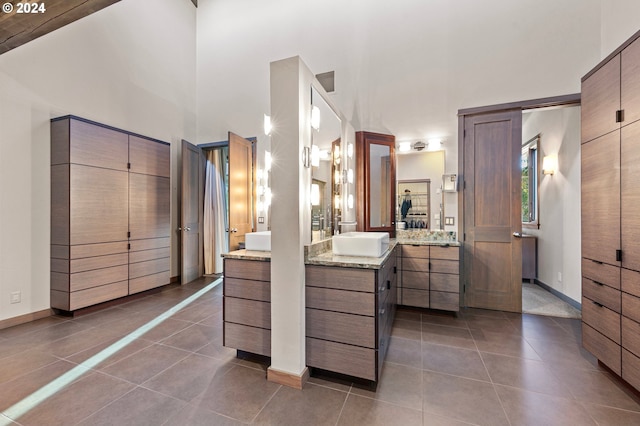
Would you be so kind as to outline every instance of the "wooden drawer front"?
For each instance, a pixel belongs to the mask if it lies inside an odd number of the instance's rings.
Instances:
[[[640,322],[640,298],[622,292],[622,314],[627,317],[637,322]]]
[[[68,245],[51,244],[51,258],[60,259],[69,259],[70,257],[70,246]],[[125,252],[126,250],[126,243],[125,245]],[[103,254],[105,253],[100,253]]]
[[[594,329],[583,323],[582,332],[582,338],[583,346],[597,358],[619,375],[621,374],[621,347],[617,344],[601,334]]]
[[[305,267],[305,281],[307,287],[318,287],[331,288],[364,292],[376,292],[376,270],[372,269],[341,268],[310,265]]]
[[[626,269],[621,269],[621,289],[625,292],[640,297],[640,273],[638,272]]]
[[[622,373],[621,375],[623,379],[633,386],[636,390],[640,390],[640,358],[629,352],[623,349],[622,352]]]
[[[431,267],[430,272],[435,273],[459,274],[459,261],[455,260],[447,260],[431,259]]]
[[[224,321],[268,329],[271,329],[271,312],[270,303],[245,299],[240,299],[229,297],[224,298]]]
[[[408,306],[413,306],[418,307],[429,308],[429,290],[419,290],[413,289],[403,288],[402,293],[402,304]]]
[[[131,247],[130,251],[134,252],[137,251],[156,249],[167,247],[170,247],[170,237],[164,237],[162,238],[157,238],[134,240],[130,240]]]
[[[70,262],[70,272],[72,273],[83,272],[96,269],[100,269],[114,266],[127,265],[128,261],[128,254],[126,253],[119,254],[72,260]]]
[[[115,169],[126,171],[129,157],[128,142],[128,135],[122,132],[88,123],[74,119],[70,119],[70,163],[89,165],[104,168]]]
[[[64,274],[68,274],[70,269],[70,261],[66,259],[61,259],[51,258],[50,261],[50,268],[51,272],[54,272]]]
[[[429,296],[430,298],[430,308],[451,311],[459,311],[459,293],[454,293],[435,291],[431,291]]]
[[[111,300],[126,296],[128,295],[128,281],[122,281],[79,291],[71,292],[69,295],[69,310],[74,310]]]
[[[459,293],[459,289],[460,285],[459,275],[450,274],[430,273],[429,280],[429,284],[430,290],[435,291],[439,291],[452,292]]]
[[[269,302],[270,300],[270,282],[263,281],[245,280],[234,278],[230,278],[224,277],[224,281],[223,288],[225,296],[256,300],[260,301]]]
[[[70,259],[76,259],[99,256],[123,253],[128,253],[128,242],[126,240],[110,243],[104,243],[80,245],[70,246]]]
[[[131,264],[129,266],[129,278],[136,278],[161,272],[168,271],[170,268],[169,262],[169,258],[162,258],[164,259],[159,259]]]
[[[129,293],[132,294],[144,291],[166,285],[170,283],[170,273],[171,272],[167,271],[162,272],[133,279],[129,279]]]
[[[640,323],[633,321],[629,319],[622,315],[621,329],[622,327],[622,346],[626,349],[633,353],[637,356],[640,356]]]
[[[306,287],[306,307],[311,308],[362,315],[375,316],[375,293],[366,293],[314,287]]]
[[[414,271],[429,272],[429,259],[417,258],[402,258],[402,267],[403,271]]]
[[[270,281],[270,262],[250,260],[228,259],[224,259],[224,276],[227,277],[264,281]]]
[[[376,334],[374,317],[361,316],[306,308],[306,336],[326,340],[361,346],[371,348],[375,348],[375,342]]]
[[[403,262],[407,258],[418,258],[429,259],[430,247],[427,245],[420,245],[422,246],[414,245],[401,245]]]
[[[402,287],[405,288],[418,289],[425,290],[429,290],[429,279],[430,277],[428,272],[403,271],[402,281]]]
[[[130,172],[159,176],[170,177],[170,145],[131,135],[129,135],[129,160],[131,164]]]
[[[619,313],[621,312],[621,293],[620,291],[606,285],[597,283],[587,278],[583,278],[582,283],[582,291],[584,296],[605,306]]]
[[[271,330],[260,328],[224,322],[224,339],[223,346],[265,356],[270,356],[271,338]]]
[[[71,274],[69,280],[69,291],[76,291],[122,281],[126,281],[128,278],[128,266],[126,265],[113,267],[90,271]]]
[[[129,263],[135,263],[157,259],[168,258],[170,257],[170,247],[154,249],[134,252],[131,252],[129,256]]]
[[[376,380],[376,350],[346,344],[322,340],[306,337],[306,361],[308,366],[371,380]]]
[[[430,258],[433,259],[456,260],[457,261],[459,260],[459,256],[460,248],[456,246],[447,247],[445,246],[430,246]]]
[[[612,265],[597,262],[586,258],[582,258],[582,276],[597,282],[601,283],[620,290],[620,268]]]
[[[603,306],[599,306],[589,299],[582,297],[582,321],[600,332],[604,335],[618,344],[620,344],[620,314],[613,311]]]
[[[381,269],[377,270],[377,275],[379,284],[386,283],[386,281],[390,281],[395,275],[394,272],[395,262],[386,262]],[[379,285],[378,290],[380,290]]]

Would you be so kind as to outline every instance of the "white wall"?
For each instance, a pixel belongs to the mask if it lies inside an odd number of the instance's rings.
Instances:
[[[601,0],[601,36],[602,40],[601,47],[601,58],[603,59],[611,53],[640,29],[640,2],[636,0]]]
[[[195,140],[195,38],[196,10],[190,0],[161,0],[153,2],[153,9],[145,0],[124,0],[0,56],[0,320],[49,308],[50,198],[50,149],[49,120],[54,117],[72,114],[169,142],[172,146],[172,230],[177,228],[177,189],[179,141],[183,138]],[[177,243],[173,234],[171,276],[178,275]],[[9,294],[14,291],[22,291],[22,303],[9,305]]]
[[[581,228],[580,185],[581,180],[580,167],[580,107],[570,107],[542,110],[535,110],[523,114],[523,141],[527,141],[539,133],[541,134],[539,150],[540,160],[546,155],[558,155],[558,171],[552,175],[544,175],[540,178],[539,199],[539,229],[522,229],[526,233],[538,236],[538,280],[548,285],[576,301],[581,303]]]

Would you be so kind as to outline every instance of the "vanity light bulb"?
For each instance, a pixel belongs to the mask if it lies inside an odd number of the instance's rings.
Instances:
[[[312,145],[311,148],[311,166],[315,167],[319,167],[320,163],[320,151],[318,146],[316,145]]]
[[[263,120],[264,131],[265,135],[269,136],[271,134],[272,128],[271,120],[269,115],[264,114],[264,122]]]
[[[349,210],[350,209],[353,209],[354,205],[354,199],[352,194],[349,194],[348,197],[347,201]]]
[[[261,168],[258,168],[256,171],[256,178],[259,180],[261,180],[263,177],[264,172],[263,171]]]
[[[272,157],[269,151],[265,151],[265,172],[266,172],[270,171],[272,163]]]
[[[264,203],[266,208],[268,208],[270,206],[272,198],[272,194],[271,189],[267,187],[265,190],[265,194],[264,197],[265,201]]]
[[[336,196],[335,194],[334,200],[335,208],[340,208],[341,202],[341,198],[339,194],[337,194]]]
[[[353,156],[354,148],[352,143],[349,143],[347,146],[347,152],[348,158],[352,158]]]
[[[347,174],[347,180],[349,184],[352,184],[354,181],[354,174],[353,169],[348,169]]]
[[[264,186],[260,185],[258,185],[257,188],[257,195],[262,196],[265,192]]]
[[[337,168],[334,173],[334,181],[336,185],[339,185],[341,182],[341,175],[339,170]]]
[[[339,159],[340,157],[340,145],[335,145],[334,152],[334,159]]]
[[[311,112],[311,127],[316,130],[319,130],[320,124],[320,110],[317,106],[313,106]]]

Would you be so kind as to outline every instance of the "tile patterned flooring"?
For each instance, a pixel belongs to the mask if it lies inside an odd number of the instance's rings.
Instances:
[[[580,346],[581,333],[579,320],[469,309],[463,310],[457,317],[404,309],[398,311],[380,384],[375,392],[345,382],[311,378],[301,392],[266,381],[265,365],[235,358],[235,351],[222,346],[222,289],[220,285],[102,361],[85,369],[41,403],[22,412],[13,422],[5,414],[14,415],[20,401],[66,373],[77,371],[77,366],[205,286],[212,279],[195,282],[77,318],[51,317],[0,331],[0,425],[232,425],[245,424],[284,425],[640,425],[640,401]]]

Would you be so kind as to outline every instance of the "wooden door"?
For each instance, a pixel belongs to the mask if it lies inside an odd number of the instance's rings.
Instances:
[[[464,116],[463,163],[464,177],[463,199],[464,241],[463,282],[466,287],[465,304],[469,307],[521,312],[522,300],[522,254],[521,239],[516,237],[521,234],[521,191],[520,164],[521,142],[521,110]]]
[[[181,283],[185,284],[199,278],[204,273],[203,226],[204,192],[204,177],[205,159],[201,149],[183,140],[182,145],[181,208],[181,224],[180,228],[181,240]]]
[[[616,112],[620,107],[620,55],[618,55],[582,82],[581,124],[581,139],[582,143],[592,140],[604,134],[612,131],[618,129],[620,125],[616,120]]]
[[[621,129],[620,170],[620,203],[621,215],[620,213],[622,260],[622,266],[629,269],[640,271],[640,188],[638,184],[638,176],[640,176],[640,149],[638,143],[640,139],[640,120]],[[612,187],[608,192],[616,194]],[[605,199],[601,199],[599,203],[606,203]],[[617,228],[599,228],[603,229],[619,229]],[[612,171],[616,168],[611,166]]]
[[[635,121],[640,120],[640,78],[637,77],[640,73],[640,37],[624,49],[621,54],[621,107],[624,112],[622,126]]]
[[[129,178],[130,182],[129,189],[129,221],[130,239],[135,240],[166,237],[170,237],[170,181],[169,177],[154,176],[135,173],[130,173]]]
[[[253,230],[253,217],[252,213],[253,209],[253,163],[254,159],[252,142],[233,133],[229,132],[229,251],[238,250],[240,242],[244,242],[245,234]]]

